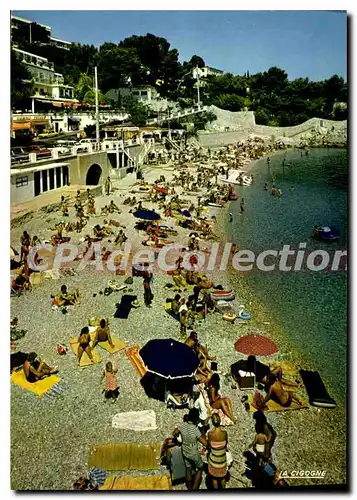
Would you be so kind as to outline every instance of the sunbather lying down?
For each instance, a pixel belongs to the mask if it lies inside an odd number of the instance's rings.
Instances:
[[[270,399],[274,400],[284,407],[288,407],[293,403],[291,402],[295,402],[299,405],[302,405],[302,403],[292,392],[285,389],[282,382],[277,377],[272,371],[268,376],[268,391],[267,395],[264,400],[265,405]]]

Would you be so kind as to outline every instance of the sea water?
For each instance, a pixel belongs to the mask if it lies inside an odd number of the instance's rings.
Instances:
[[[348,226],[348,155],[345,149],[311,149],[307,156],[297,151],[282,152],[271,157],[269,166],[266,157],[259,160],[254,169],[254,183],[249,187],[235,187],[239,197],[237,201],[231,203],[230,210],[233,214],[231,229],[232,240],[242,249],[250,249],[257,255],[262,251],[270,249],[279,250],[285,245],[298,249],[299,243],[306,243],[306,252],[319,249],[326,250],[332,258],[334,250],[347,250]],[[333,397],[343,401],[346,395],[347,351],[347,273],[344,269],[337,271],[311,271],[305,267],[300,271],[247,272],[247,278],[249,285],[258,298],[267,306],[271,317],[277,321],[290,338],[304,353],[325,382]],[[341,234],[339,241],[327,243],[310,238],[315,224],[338,228]],[[282,190],[282,198],[270,195],[273,183]],[[240,215],[240,201],[243,196],[245,204],[245,212]],[[270,191],[263,191],[264,182],[268,184]]]

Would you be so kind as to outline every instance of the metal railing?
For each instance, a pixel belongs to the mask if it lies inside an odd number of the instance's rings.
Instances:
[[[147,122],[148,125],[154,124],[158,122],[162,122],[174,119],[185,117],[193,114],[197,114],[207,110],[209,108],[206,106],[200,106],[199,108],[195,107],[196,108],[188,108],[184,110],[176,112],[171,113],[170,115],[158,118],[149,119]]]

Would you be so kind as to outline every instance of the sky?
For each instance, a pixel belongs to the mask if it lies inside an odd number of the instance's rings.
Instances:
[[[105,42],[118,42],[131,35],[143,35],[149,33],[166,38],[179,52],[181,62],[188,60],[195,54],[201,56],[207,65],[235,74],[243,74],[248,71],[252,74],[277,66],[285,70],[290,78],[307,77],[313,80],[323,80],[335,74],[347,78],[347,19],[346,12],[312,11],[117,11],[12,11],[15,15],[50,26],[54,37],[75,42],[98,46]]]

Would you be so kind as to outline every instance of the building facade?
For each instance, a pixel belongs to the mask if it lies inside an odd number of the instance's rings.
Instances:
[[[51,36],[51,27],[22,18],[17,16],[11,15],[11,31],[12,43],[15,47],[20,40],[26,41],[31,44],[31,43],[54,46],[64,50],[69,50],[72,42],[61,40]]]
[[[47,102],[49,101],[60,106],[62,104],[69,103],[73,104],[79,102],[74,97],[74,90],[72,86],[65,84],[63,75],[55,72],[54,64],[43,57],[21,50],[17,48],[13,48],[14,51],[26,66],[32,77],[34,88],[34,92],[32,96],[32,112],[35,113],[35,100]]]

